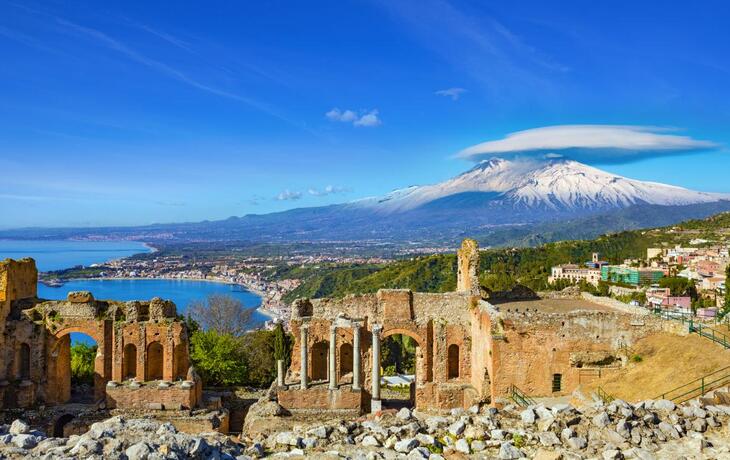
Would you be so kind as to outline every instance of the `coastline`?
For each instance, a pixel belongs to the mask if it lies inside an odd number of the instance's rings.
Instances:
[[[278,314],[262,305],[265,297],[265,293],[258,289],[242,284],[223,279],[212,278],[168,277],[160,276],[162,277],[106,277],[70,278],[63,280],[63,282],[76,281],[86,281],[90,280],[97,281],[133,281],[156,280],[199,282],[208,282],[239,286],[260,298],[260,304],[253,308],[258,312],[272,320],[280,319]],[[48,286],[55,288],[60,288],[64,286]]]

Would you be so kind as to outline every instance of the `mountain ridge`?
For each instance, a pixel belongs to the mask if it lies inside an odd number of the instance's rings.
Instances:
[[[339,240],[410,242],[449,244],[465,236],[480,235],[482,243],[489,245],[489,235],[502,234],[497,239],[511,241],[506,236],[517,235],[522,242],[532,238],[521,229],[549,228],[552,235],[561,235],[561,226],[572,228],[568,234],[578,234],[582,219],[590,219],[591,236],[601,226],[605,231],[652,226],[656,222],[671,223],[689,217],[699,218],[730,209],[730,195],[694,191],[671,185],[630,179],[570,160],[561,159],[542,162],[490,159],[451,179],[437,184],[406,187],[385,195],[325,206],[293,209],[269,214],[252,214],[215,221],[157,224],[143,226],[63,229],[24,229],[0,231],[0,238],[115,238],[148,241],[243,241],[276,242]],[[631,218],[619,217],[627,209],[643,211],[630,213]],[[610,223],[621,218],[622,227]]]

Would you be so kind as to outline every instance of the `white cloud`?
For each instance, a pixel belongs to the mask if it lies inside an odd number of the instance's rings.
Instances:
[[[484,142],[462,150],[457,156],[461,158],[477,161],[494,156],[507,157],[517,156],[546,158],[565,157],[589,163],[625,163],[651,157],[671,155],[713,149],[719,147],[717,143],[669,133],[671,129],[643,126],[601,125],[561,125],[531,129],[512,133],[501,139]]]
[[[358,120],[354,121],[354,126],[371,127],[379,126],[382,123],[378,116],[378,109],[374,109],[366,114],[361,116]]]
[[[349,192],[350,189],[343,187],[328,185],[324,189],[320,189],[310,188],[308,191],[309,194],[313,196],[326,196],[328,195]]]
[[[339,108],[334,108],[325,113],[325,117],[332,121],[351,123],[355,126],[360,127],[372,127],[380,125],[382,123],[378,116],[379,110],[375,109],[368,111],[362,111],[358,114],[357,112],[348,109],[344,110],[340,110]]]
[[[463,93],[467,92],[467,90],[463,88],[453,87],[455,88],[450,88],[442,90],[437,91],[433,94],[446,97],[451,97],[452,100],[458,100]]]
[[[302,192],[296,191],[292,191],[288,189],[286,189],[280,193],[274,198],[279,201],[296,200],[300,199],[303,195]]]

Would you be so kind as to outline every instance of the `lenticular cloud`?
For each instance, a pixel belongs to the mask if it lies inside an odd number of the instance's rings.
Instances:
[[[672,134],[670,129],[640,126],[602,125],[562,125],[537,128],[512,133],[501,139],[478,144],[461,151],[457,157],[477,161],[496,156],[503,157],[526,157],[545,158],[566,157],[586,163],[625,163],[651,157],[671,155],[715,149],[719,146],[711,141],[697,140],[687,136]]]

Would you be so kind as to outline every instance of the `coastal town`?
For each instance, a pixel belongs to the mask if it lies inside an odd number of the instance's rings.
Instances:
[[[290,306],[282,299],[285,295],[300,285],[301,279],[276,276],[277,268],[306,266],[314,269],[323,264],[383,264],[390,260],[380,257],[343,257],[323,255],[302,255],[270,257],[236,257],[230,254],[218,257],[190,257],[173,254],[169,255],[156,251],[149,254],[113,260],[107,262],[75,267],[64,270],[40,274],[39,282],[60,288],[68,279],[159,279],[198,280],[238,285],[260,297],[261,302],[257,310],[271,319],[261,326],[270,330],[277,321],[287,322],[290,315]]]
[[[647,249],[645,259],[625,259],[622,264],[612,265],[600,258],[600,254],[594,253],[591,260],[581,264],[575,263],[557,265],[552,267],[548,282],[554,285],[562,283],[579,284],[583,283],[597,287],[602,284],[607,286],[609,293],[617,297],[629,298],[632,304],[679,315],[695,315],[701,318],[715,318],[723,307],[726,288],[726,270],[730,263],[729,248],[728,244],[711,244],[706,240],[692,240],[697,246],[652,247]],[[662,279],[679,278],[687,281],[682,286],[690,286],[694,289],[679,293],[668,286],[662,286]]]

